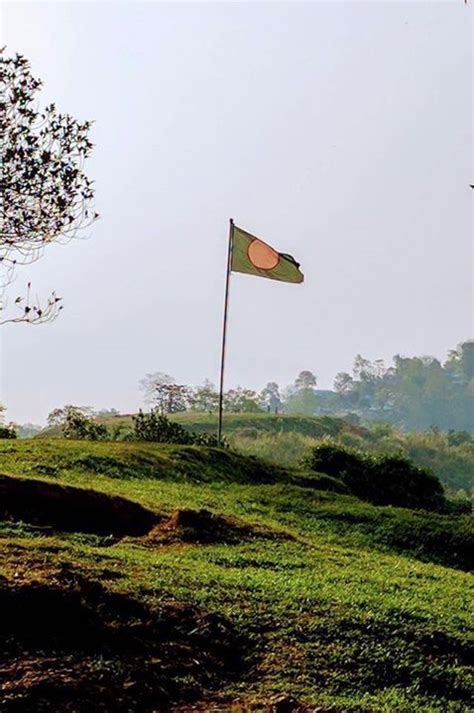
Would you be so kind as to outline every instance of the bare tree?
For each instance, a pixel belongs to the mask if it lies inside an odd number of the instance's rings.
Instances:
[[[33,294],[29,283],[26,295],[16,297],[12,316],[6,314],[5,287],[10,284],[18,267],[36,261],[50,243],[69,240],[93,222],[99,216],[92,208],[94,193],[92,182],[83,171],[84,162],[92,150],[92,144],[89,138],[90,122],[79,122],[69,115],[59,113],[53,103],[40,111],[36,96],[43,83],[31,75],[29,60],[19,55],[7,57],[3,48],[0,53],[0,151],[2,168],[0,182],[0,323],[9,322],[25,322],[35,324],[54,319],[61,309],[60,298],[53,293],[43,306]]]

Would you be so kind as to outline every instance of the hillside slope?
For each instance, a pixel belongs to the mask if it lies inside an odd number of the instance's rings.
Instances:
[[[301,702],[300,710],[381,711],[468,711],[472,694],[473,595],[472,562],[472,519],[375,507],[343,494],[324,491],[317,476],[312,487],[299,487],[296,474],[214,449],[128,444],[30,440],[0,444],[0,472],[53,485],[66,484],[132,500],[152,512],[158,525],[145,536],[120,536],[81,530],[80,522],[66,532],[47,522],[29,522],[23,510],[21,522],[13,512],[1,512],[0,604],[9,614],[0,626],[0,640],[8,644],[0,658],[0,698],[6,711],[41,710],[47,701],[57,706],[47,710],[75,710],[79,700],[86,710],[190,710],[192,701],[203,703],[202,710],[277,710],[275,695],[293,696]]]
[[[452,496],[462,489],[465,496],[474,498],[474,441],[453,445],[446,434],[435,431],[424,433],[403,433],[386,424],[377,424],[366,427],[353,424],[342,418],[331,416],[276,416],[269,414],[224,414],[224,430],[232,445],[241,452],[256,455],[268,460],[291,467],[296,465],[320,439],[329,438],[344,445],[374,453],[403,453],[420,466],[430,468]],[[173,418],[189,429],[198,432],[216,433],[216,415],[188,413],[174,415]]]
[[[332,416],[303,416],[275,415],[264,413],[224,413],[224,431],[233,448],[245,454],[258,456],[270,462],[289,467],[295,467],[314,445],[324,439],[329,438],[344,445],[374,453],[403,453],[420,466],[430,468],[443,484],[450,496],[455,496],[461,491],[461,496],[474,499],[474,441],[456,444],[451,443],[447,434],[435,431],[424,433],[402,433],[387,424],[373,424],[369,427],[353,424],[343,418]],[[217,414],[185,412],[170,417],[194,433],[217,433]],[[102,423],[106,424],[112,434],[120,438],[132,425],[132,415],[99,418]],[[44,429],[37,437],[42,438],[61,437],[61,430],[57,427]]]

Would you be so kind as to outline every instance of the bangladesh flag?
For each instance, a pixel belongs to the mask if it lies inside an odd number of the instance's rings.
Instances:
[[[232,238],[231,271],[249,274],[290,283],[303,283],[304,277],[299,268],[300,266],[291,255],[280,253],[263,241],[238,227],[233,225]]]

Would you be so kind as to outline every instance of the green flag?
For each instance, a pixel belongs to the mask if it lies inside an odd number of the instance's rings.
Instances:
[[[304,277],[299,269],[299,265],[291,255],[280,253],[263,241],[238,227],[234,225],[232,237],[231,271],[249,274],[290,283],[303,283]]]

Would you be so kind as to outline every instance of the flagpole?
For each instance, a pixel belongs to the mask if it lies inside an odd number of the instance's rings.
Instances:
[[[217,436],[219,446],[222,439],[223,403],[224,375],[225,361],[226,339],[227,327],[228,305],[230,279],[231,265],[232,245],[234,225],[232,217],[229,221],[229,234],[227,260],[225,291],[223,325],[221,357],[220,376],[219,399],[218,422],[218,434]]]

